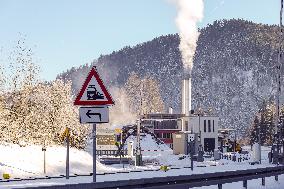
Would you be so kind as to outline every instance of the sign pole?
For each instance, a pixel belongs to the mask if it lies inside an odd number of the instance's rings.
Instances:
[[[94,122],[93,127],[93,182],[96,182],[96,125]]]
[[[193,152],[195,151],[193,151],[195,144],[194,146],[194,142],[191,141],[190,144],[191,151],[190,151],[191,165],[191,171],[193,171]]]
[[[96,123],[109,123],[109,113],[108,106],[115,104],[111,97],[98,74],[94,66],[90,71],[81,89],[74,102],[74,105],[83,106],[79,108],[80,123],[85,124],[93,124],[93,129],[92,133],[93,141],[93,182],[96,183]]]
[[[66,137],[67,148],[66,163],[66,179],[69,179],[69,153],[70,141],[69,128],[66,129],[68,129],[68,133]]]
[[[44,174],[46,174],[46,151],[44,151]]]
[[[44,139],[44,144],[42,150],[44,153],[44,174],[46,174],[46,142]]]

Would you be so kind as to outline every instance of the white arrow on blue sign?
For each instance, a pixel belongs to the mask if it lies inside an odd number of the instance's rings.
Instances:
[[[80,119],[80,123],[84,124],[93,123],[108,123],[109,121],[109,110],[107,106],[94,106],[92,107],[80,107],[79,111]]]

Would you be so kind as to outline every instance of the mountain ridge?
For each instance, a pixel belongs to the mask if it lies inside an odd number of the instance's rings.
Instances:
[[[277,61],[278,35],[279,27],[274,25],[256,24],[252,22],[239,19],[233,19],[231,20],[220,20],[215,22],[200,30],[200,34],[194,59],[194,64],[192,72],[192,106],[196,109],[199,103],[203,109],[212,108],[220,118],[220,126],[226,128],[237,128],[241,134],[246,134],[247,128],[251,123],[255,114],[264,100],[269,101],[273,100],[276,87],[276,69],[275,64]],[[131,73],[134,72],[142,77],[149,74],[156,79],[160,84],[161,95],[166,105],[174,108],[175,112],[180,112],[181,106],[181,85],[183,69],[180,52],[178,48],[179,42],[179,38],[177,34],[169,34],[131,47],[127,46],[108,55],[102,55],[91,64],[82,66],[78,68],[73,68],[59,75],[58,78],[72,81],[72,87],[75,93],[79,90],[91,66],[96,66],[102,78],[107,86],[115,86],[122,87]],[[199,99],[200,94],[204,97]]]

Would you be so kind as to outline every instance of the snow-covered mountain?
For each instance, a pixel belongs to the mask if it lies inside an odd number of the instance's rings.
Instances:
[[[273,100],[276,87],[276,72],[278,37],[279,28],[275,26],[264,25],[242,20],[224,20],[217,21],[200,30],[201,32],[194,61],[192,80],[193,84],[193,106],[195,109],[199,103],[205,110],[212,107],[220,118],[222,127],[238,128],[242,134],[245,134],[247,127],[252,123],[253,117],[257,111],[263,100]],[[180,112],[181,102],[181,83],[183,70],[180,53],[178,48],[179,42],[179,38],[176,33],[156,38],[151,41],[139,44],[133,47],[126,47],[120,50],[107,55],[102,55],[90,65],[85,65],[78,68],[73,68],[59,75],[58,78],[73,81],[73,88],[76,93],[79,90],[91,66],[96,65],[103,79],[108,86],[123,86],[131,72],[135,72],[142,76],[149,74],[160,82],[162,98],[167,106],[172,106],[175,112]]]

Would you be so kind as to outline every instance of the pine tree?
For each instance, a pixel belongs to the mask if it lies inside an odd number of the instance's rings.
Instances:
[[[260,142],[261,145],[270,145],[273,143],[274,129],[275,107],[273,103],[270,103],[266,101],[263,101],[262,105],[259,111],[255,117],[254,122],[251,127],[249,132],[250,134],[250,143],[252,144],[255,142]]]
[[[274,104],[270,103],[272,104],[269,104],[266,108],[265,116],[266,130],[265,141],[263,142],[267,145],[272,145],[273,143],[273,138],[275,130],[274,128],[275,128],[274,120],[275,118],[275,108]]]
[[[266,101],[264,101],[260,110],[260,116],[259,131],[259,136],[260,140],[258,141],[262,146],[265,142],[265,141],[267,133],[267,129],[266,116],[265,118],[266,114],[266,105],[267,107]]]
[[[250,134],[250,143],[251,147],[254,143],[258,142],[258,137],[259,123],[259,119],[257,115],[256,115],[254,119],[254,121],[251,127],[249,132]]]

